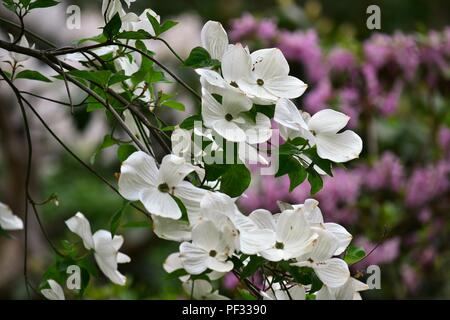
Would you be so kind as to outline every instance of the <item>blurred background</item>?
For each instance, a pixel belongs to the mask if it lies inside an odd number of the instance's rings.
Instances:
[[[170,18],[180,23],[164,37],[182,57],[187,57],[191,49],[199,45],[201,27],[208,19],[223,22],[232,41],[245,43],[252,51],[264,47],[280,47],[291,65],[291,73],[308,83],[309,89],[296,103],[312,114],[328,106],[351,116],[350,127],[363,137],[365,147],[361,158],[334,170],[334,177],[326,180],[323,189],[316,195],[326,220],[341,223],[355,236],[355,243],[372,253],[367,258],[352,267],[354,273],[364,273],[368,265],[375,264],[381,266],[381,289],[363,293],[366,299],[450,298],[450,98],[450,6],[447,0],[386,1],[276,0],[243,1],[236,0],[136,1],[129,10],[139,14],[146,8],[154,9],[164,20]],[[79,210],[89,217],[95,230],[108,227],[114,214],[124,202],[100,181],[85,170],[52,139],[39,123],[31,119],[34,146],[32,192],[35,198],[45,203],[38,208],[51,239],[60,246],[63,239],[74,239],[67,231],[63,221]],[[126,287],[112,286],[107,281],[91,280],[86,291],[86,298],[173,299],[184,297],[178,280],[168,279],[161,264],[169,254],[177,250],[177,244],[161,240],[154,236],[145,220],[131,209],[127,209],[118,232],[126,237],[124,251],[132,258],[132,263],[120,267],[129,279]],[[85,112],[83,105],[72,114],[69,108],[29,96],[30,100],[64,142],[82,158],[115,184],[114,173],[119,171],[115,147],[96,152],[109,126],[102,112]],[[4,83],[0,83],[0,199],[23,217],[24,178],[26,170],[26,139],[14,95]],[[101,1],[64,1],[53,9],[37,10],[24,20],[28,27],[58,45],[67,45],[76,39],[98,34],[102,24]],[[289,180],[256,176],[240,206],[247,213],[256,208],[264,208],[277,212],[276,199],[300,204],[310,195],[307,181],[289,195]],[[0,298],[26,298],[22,272],[23,256],[23,232],[11,235],[21,242],[0,237]],[[34,218],[30,217],[29,273],[31,282],[38,286],[46,269],[56,262]],[[35,82],[17,80],[21,90],[65,101],[63,82],[45,85]],[[172,112],[161,116],[169,123],[177,123],[199,107],[180,87],[170,84],[163,89],[175,92],[187,108],[186,112]],[[174,69],[194,87],[198,87],[198,79],[192,71],[181,67],[159,43],[153,43],[158,58]],[[81,30],[66,29],[66,9],[71,3],[81,7]],[[366,8],[375,3],[381,8],[381,30],[368,30]],[[221,283],[223,294],[236,297],[237,281],[230,274]],[[34,61],[28,60],[26,66],[49,72]],[[0,37],[6,40],[9,27],[1,24]],[[0,16],[13,19],[2,6]],[[81,101],[84,95],[74,92],[74,100]]]

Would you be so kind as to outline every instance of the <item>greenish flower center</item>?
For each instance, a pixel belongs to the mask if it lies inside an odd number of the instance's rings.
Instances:
[[[164,193],[168,193],[170,190],[170,189],[167,183],[163,183],[159,185],[158,188],[159,191]]]
[[[256,81],[259,86],[263,86],[264,84],[264,80],[260,79],[256,79],[258,80]]]
[[[225,118],[227,121],[232,121],[233,120],[233,116],[231,114],[227,114],[226,113]]]
[[[281,242],[276,242],[275,247],[277,249],[284,249],[284,244]]]

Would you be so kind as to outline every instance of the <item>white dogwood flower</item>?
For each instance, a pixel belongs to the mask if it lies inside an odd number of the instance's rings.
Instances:
[[[112,235],[111,232],[104,230],[99,230],[92,235],[91,227],[89,222],[82,213],[78,212],[76,215],[66,221],[67,228],[76,234],[82,239],[84,247],[89,250],[93,250],[95,259],[101,271],[114,283],[120,285],[125,285],[127,278],[118,271],[118,264],[123,263],[127,263],[131,261],[129,257],[119,251],[124,241],[122,236]]]
[[[18,216],[14,215],[11,209],[7,205],[0,202],[0,227],[4,230],[10,230],[10,231],[23,229],[23,222]]]
[[[271,48],[254,51],[251,55],[251,69],[250,78],[246,78],[246,73],[242,74],[242,80],[239,81],[239,88],[251,96],[253,96],[269,103],[274,103],[281,98],[293,99],[300,96],[305,92],[307,85],[299,79],[289,75],[290,68],[282,52],[276,48]],[[242,64],[232,70],[237,71],[239,67],[243,67],[247,64],[246,60],[242,59]],[[232,61],[226,61],[224,57],[224,63],[232,63]]]
[[[344,114],[330,109],[325,109],[318,112],[311,117],[308,113],[299,111],[295,105],[290,100],[282,99],[276,104],[274,120],[280,125],[280,133],[284,139],[292,139],[296,137],[306,138],[311,146],[317,145],[317,153],[321,158],[331,160],[337,163],[346,162],[353,159],[358,158],[362,150],[362,139],[354,132],[349,130],[339,133],[345,127],[350,118]]]
[[[317,227],[321,227],[333,234],[337,241],[338,245],[336,250],[333,255],[337,256],[343,253],[353,239],[352,235],[342,226],[338,224],[334,223],[324,222],[323,216],[321,211],[319,207],[319,202],[314,199],[306,199],[304,204],[291,205],[286,203],[279,202],[280,210],[289,209],[299,209],[305,214],[306,218],[311,225]]]
[[[232,142],[247,142],[252,144],[265,142],[269,139],[272,133],[270,119],[262,113],[257,113],[254,120],[244,113],[248,111],[252,108],[252,101],[244,95],[234,91],[230,90],[223,92],[222,101],[220,104],[209,91],[203,90],[202,99],[202,117],[206,127],[214,129],[219,135]]]
[[[156,235],[160,238],[168,240],[180,242],[187,241],[191,240],[191,230],[192,228],[188,221],[181,220],[177,220],[166,218],[156,215],[152,215],[153,226],[153,230]]]
[[[189,212],[199,210],[200,201],[206,190],[198,188],[183,179],[189,174],[194,171],[198,173],[202,179],[204,174],[204,170],[186,162],[185,159],[171,154],[165,156],[162,161],[159,170],[154,159],[147,154],[141,151],[137,151],[130,155],[128,159],[121,165],[121,172],[118,184],[121,195],[125,198],[132,201],[141,201],[147,211],[154,215],[174,219],[180,219],[183,213],[173,195],[181,200]]]
[[[51,279],[47,280],[47,281],[50,288],[41,290],[41,293],[46,299],[51,300],[65,300],[65,297],[64,292],[61,286],[55,281]]]
[[[142,13],[139,17],[137,22],[131,22],[129,29],[126,31],[136,31],[141,30],[145,31],[151,35],[151,36],[155,36],[155,32],[153,27],[147,16],[148,15],[152,16],[153,17],[159,22],[160,22],[160,17],[157,13],[152,10],[147,8]]]
[[[308,86],[299,79],[289,75],[289,66],[284,56],[280,50],[275,48],[265,49],[256,51],[250,54],[247,48],[245,48],[240,44],[229,45],[222,57],[222,61],[221,65],[222,75],[215,71],[204,69],[198,69],[197,72],[201,77],[202,85],[207,88],[212,87],[219,91],[233,89],[237,92],[243,92],[256,103],[261,104],[274,104],[281,98],[293,99],[302,95]]]
[[[171,273],[178,270],[184,269],[182,260],[181,260],[179,251],[175,253],[173,253],[168,256],[163,264],[163,268],[167,273]],[[210,271],[212,272],[207,273],[207,277],[212,281],[217,280],[223,277],[226,273],[224,272]],[[179,277],[179,281],[185,282],[187,281],[192,277],[188,274]]]
[[[336,288],[331,288],[324,285],[316,294],[316,299],[319,300],[361,300],[361,296],[359,292],[364,291],[369,289],[368,285],[354,278],[349,278],[345,284],[340,287]]]
[[[222,25],[218,22],[214,21],[208,21],[203,27],[201,33],[201,44],[203,48],[205,48],[213,59],[221,60],[229,45],[228,36]]]
[[[202,279],[196,280],[190,280],[182,284],[183,288],[188,295],[192,294],[192,298],[196,300],[229,300],[229,298],[219,294],[218,290],[214,291],[212,286],[210,282],[206,280]]]
[[[291,264],[293,265],[303,267],[308,267],[312,268],[320,280],[327,286],[331,288],[336,288],[345,284],[349,278],[350,274],[347,263],[341,259],[333,257],[338,250],[340,244],[337,238],[333,234],[322,227],[311,227],[317,235],[318,233],[318,237],[313,244],[313,250],[297,258],[298,262]]]
[[[238,209],[234,200],[227,195],[219,192],[205,194],[201,202],[201,215],[197,221],[203,221],[208,220],[214,223],[218,229],[225,233],[230,232],[235,241],[235,246],[237,250],[245,254],[253,255],[270,248],[275,244],[275,232],[269,228],[262,228],[250,218],[242,214]]]
[[[234,264],[230,261],[227,261],[232,254],[234,250],[233,238],[229,233],[220,231],[212,221],[204,221],[195,226],[192,231],[192,242],[183,242],[180,246],[180,256],[184,269],[191,274],[200,274],[208,269],[220,272],[227,272],[232,270]]]
[[[306,296],[305,287],[302,285],[297,285],[287,284],[283,286],[279,283],[274,283],[265,291],[260,292],[264,300],[305,300]]]
[[[263,209],[259,209],[252,212],[249,217],[261,228],[273,230],[276,234],[275,239],[276,241],[271,248],[260,252],[261,256],[270,261],[276,261],[287,260],[298,257],[310,251],[317,236],[312,230],[304,214],[299,209],[285,210],[278,215],[274,215],[268,211]]]

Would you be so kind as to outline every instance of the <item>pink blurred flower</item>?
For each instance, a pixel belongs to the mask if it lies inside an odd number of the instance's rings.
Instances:
[[[399,255],[400,243],[400,238],[397,237],[386,240],[373,251],[371,251],[375,248],[376,244],[363,237],[360,237],[355,241],[357,245],[363,247],[367,254],[373,252],[363,260],[357,263],[357,268],[366,268],[370,265],[379,265],[383,264],[390,263],[396,259]]]

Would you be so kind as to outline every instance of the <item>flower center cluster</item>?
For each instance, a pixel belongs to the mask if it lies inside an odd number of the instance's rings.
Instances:
[[[211,257],[215,257],[217,254],[218,253],[214,250],[211,250],[209,253],[209,254]]]
[[[225,119],[228,121],[232,121],[233,120],[233,116],[232,115],[228,113],[228,114],[225,115]]]
[[[275,247],[277,249],[282,249],[280,250],[284,249],[284,244],[281,242],[276,242]]]
[[[257,79],[256,83],[260,86],[263,86],[264,84],[264,80],[260,79]]]
[[[167,183],[163,183],[159,185],[158,188],[159,191],[164,193],[168,193],[170,190],[170,189]]]

